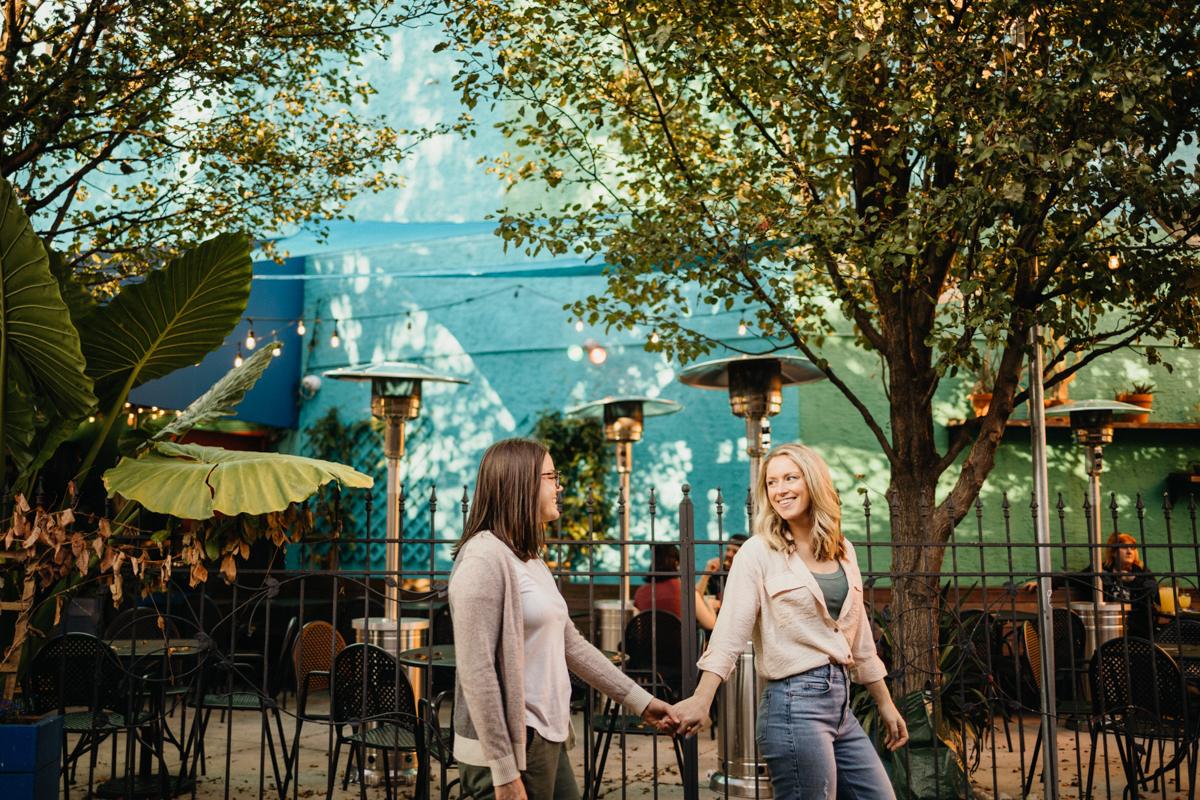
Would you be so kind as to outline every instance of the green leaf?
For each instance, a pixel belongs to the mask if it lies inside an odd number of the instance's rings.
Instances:
[[[97,301],[78,279],[61,254],[50,248],[47,248],[50,272],[58,282],[60,294],[68,309],[72,322],[78,327],[80,321],[98,307]]]
[[[110,497],[118,493],[153,512],[169,514],[181,519],[208,519],[218,512],[225,515],[258,514],[284,510],[292,503],[307,499],[326,483],[335,480],[348,487],[370,488],[374,479],[341,464],[285,454],[230,451],[220,448],[160,442],[138,459],[125,458],[104,474],[104,481]]]
[[[143,282],[125,285],[110,304],[97,309],[82,320],[80,327],[89,376],[96,382],[96,392],[106,408],[138,385],[199,361],[222,344],[240,320],[250,293],[251,265],[248,242],[242,234],[220,234],[168,263],[163,269],[152,271]]]
[[[241,367],[234,367],[204,394],[185,409],[183,413],[151,438],[155,441],[160,441],[172,436],[182,435],[196,426],[211,422],[221,417],[236,414],[232,407],[241,401],[273,359],[273,352],[278,345],[272,342],[244,361]]]
[[[36,428],[35,433],[25,452],[13,450],[14,460],[20,472],[14,493],[28,494],[38,470],[48,461],[62,443],[71,437],[83,422],[86,417],[64,418],[54,415],[43,425]]]
[[[49,257],[41,241],[36,235],[10,184],[0,178],[0,333],[7,356],[5,387],[14,386],[30,403],[42,398],[61,416],[73,417],[88,413],[96,404],[92,381],[85,373],[85,364],[78,334],[49,267]]]

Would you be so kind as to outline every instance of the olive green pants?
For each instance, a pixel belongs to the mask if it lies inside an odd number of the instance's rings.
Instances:
[[[526,757],[526,769],[519,773],[529,800],[580,800],[579,791],[564,743],[547,742],[531,728],[527,728]],[[458,767],[463,797],[470,796],[477,800],[495,800],[495,791],[489,768],[459,763]]]

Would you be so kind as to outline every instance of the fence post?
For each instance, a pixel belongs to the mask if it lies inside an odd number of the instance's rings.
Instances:
[[[682,691],[685,699],[695,694],[697,679],[698,642],[694,586],[696,581],[695,570],[694,507],[689,495],[691,486],[683,484],[683,496],[679,509],[679,528],[681,559],[681,585],[684,589],[680,592],[682,628]],[[698,755],[698,739],[694,736],[682,741],[683,763],[682,780],[685,800],[699,800]]]

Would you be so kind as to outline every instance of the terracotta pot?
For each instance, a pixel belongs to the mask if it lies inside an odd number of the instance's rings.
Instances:
[[[978,393],[969,395],[974,411],[976,417],[981,417],[987,414],[990,406],[990,402],[992,397],[992,393]]]
[[[1152,406],[1153,394],[1121,394],[1116,398],[1118,402],[1124,402],[1149,410]],[[1147,423],[1149,420],[1149,413],[1143,413],[1141,414],[1126,414],[1114,415],[1114,419],[1118,421],[1136,423]]]

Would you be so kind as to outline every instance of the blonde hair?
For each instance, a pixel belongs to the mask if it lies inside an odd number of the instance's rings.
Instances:
[[[813,526],[813,553],[819,562],[833,559],[842,560],[845,556],[844,538],[841,531],[840,501],[827,466],[818,454],[809,447],[795,444],[783,444],[773,449],[763,460],[758,479],[753,489],[754,503],[753,535],[761,537],[771,548],[789,554],[795,546],[787,532],[787,524],[775,511],[767,497],[767,466],[777,457],[787,457],[797,466],[804,478],[809,494],[809,508]]]

